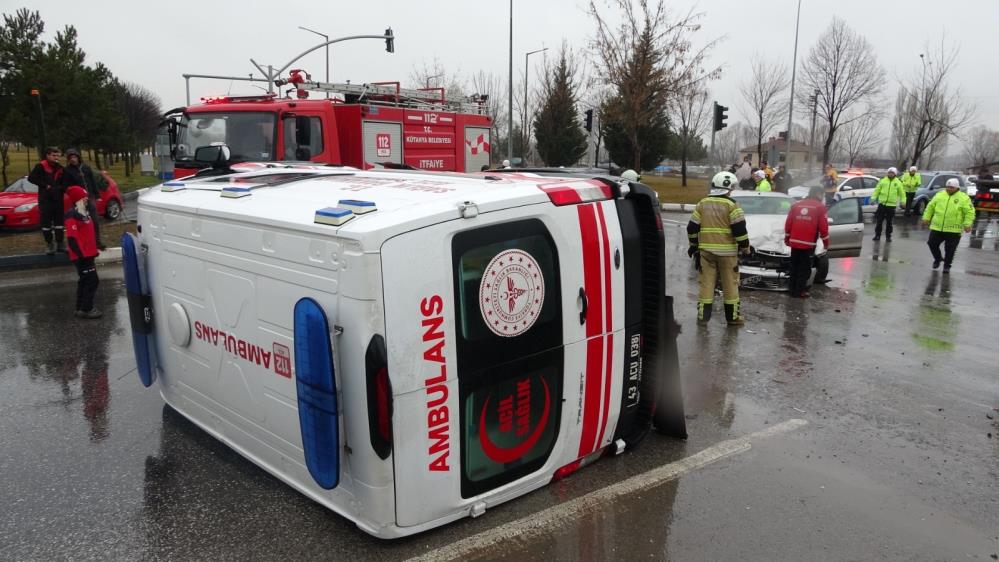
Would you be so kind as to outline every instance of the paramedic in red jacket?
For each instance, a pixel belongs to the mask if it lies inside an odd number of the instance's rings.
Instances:
[[[823,187],[815,186],[809,190],[808,197],[795,203],[789,210],[785,224],[785,244],[791,248],[790,293],[792,297],[808,298],[807,283],[811,273],[812,262],[817,241],[820,237],[824,245],[828,248],[828,224]]]
[[[71,186],[67,188],[66,193],[72,206],[65,216],[65,226],[70,258],[76,266],[79,276],[75,316],[86,319],[94,319],[102,317],[102,313],[94,307],[93,301],[99,282],[94,259],[99,254],[93,222],[95,219],[89,215],[87,190],[79,186]]]

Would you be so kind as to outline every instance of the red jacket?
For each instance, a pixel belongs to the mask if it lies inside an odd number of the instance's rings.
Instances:
[[[794,249],[814,249],[818,238],[822,239],[823,243],[828,247],[828,224],[826,208],[824,202],[809,197],[793,204],[788,213],[785,225],[785,244]]]
[[[69,249],[69,258],[74,262],[84,258],[93,258],[100,254],[97,248],[94,226],[92,217],[85,217],[73,209],[66,214],[64,225]]]

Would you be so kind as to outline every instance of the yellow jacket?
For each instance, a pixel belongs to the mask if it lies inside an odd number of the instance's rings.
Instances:
[[[921,185],[921,177],[919,173],[911,174],[908,171],[899,177],[906,193],[915,193]]]
[[[959,191],[951,195],[945,190],[941,190],[932,198],[927,206],[923,215],[923,221],[930,221],[930,229],[942,232],[953,233],[959,233],[966,228],[970,228],[974,221],[975,211],[970,198],[967,194]]]

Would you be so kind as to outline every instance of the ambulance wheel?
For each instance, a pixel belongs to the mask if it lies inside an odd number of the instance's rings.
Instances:
[[[116,220],[120,217],[121,213],[121,204],[115,199],[111,199],[106,206],[105,214],[106,218],[112,221]]]

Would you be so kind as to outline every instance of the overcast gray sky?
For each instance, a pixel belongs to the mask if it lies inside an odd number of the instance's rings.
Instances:
[[[366,40],[347,42],[331,47],[333,80],[358,82],[407,80],[413,67],[439,59],[444,66],[468,76],[481,70],[507,75],[509,1],[479,2],[456,0],[337,2],[277,2],[216,0],[156,2],[108,0],[98,2],[38,0],[29,3],[3,0],[2,12],[9,13],[24,5],[42,12],[48,39],[66,24],[75,25],[89,62],[103,61],[118,77],[143,85],[161,96],[164,109],[183,105],[185,97],[182,73],[245,75],[256,71],[248,59],[281,66],[322,39],[297,28],[301,24],[334,37],[379,33],[392,26],[396,37],[396,53],[386,53],[382,41]],[[798,63],[836,14],[869,40],[886,72],[886,100],[893,100],[897,77],[921,73],[920,55],[927,41],[937,43],[942,34],[961,51],[953,76],[965,96],[978,107],[976,122],[999,130],[999,46],[994,35],[999,29],[999,3],[994,0],[802,0]],[[695,7],[704,13],[697,41],[725,37],[712,54],[710,64],[723,66],[723,77],[711,84],[712,98],[731,107],[729,122],[741,120],[737,85],[748,77],[750,57],[755,53],[791,64],[796,0],[716,0],[696,2],[681,0],[668,3],[678,12]],[[564,38],[573,47],[583,48],[595,29],[580,0],[514,0],[514,73],[522,73],[525,51],[558,46]],[[192,96],[254,92],[247,84],[196,80],[192,82]],[[323,78],[324,57],[321,49],[296,64]],[[533,67],[542,55],[531,57]]]

